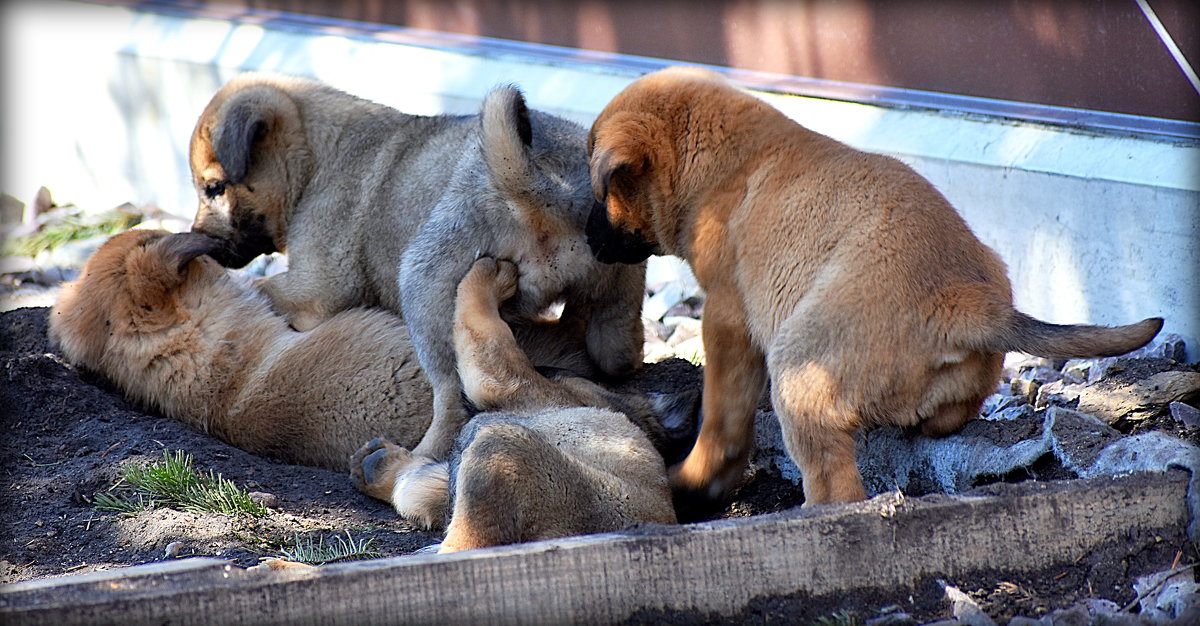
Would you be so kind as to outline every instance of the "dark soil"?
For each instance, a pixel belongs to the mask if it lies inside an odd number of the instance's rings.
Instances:
[[[397,517],[388,505],[357,492],[346,474],[277,462],[246,453],[192,428],[131,405],[103,381],[74,370],[56,355],[46,336],[48,308],[28,308],[0,314],[0,404],[4,436],[0,442],[1,582],[13,582],[103,570],[167,559],[168,545],[176,550],[171,557],[206,555],[228,559],[245,568],[277,555],[299,534],[323,538],[349,531],[355,540],[370,541],[381,556],[403,555],[440,540],[438,533],[419,530]],[[1001,624],[1014,615],[1037,617],[1090,597],[1104,597],[1123,605],[1135,597],[1131,585],[1136,576],[1171,568],[1172,562],[1193,563],[1198,557],[1192,545],[1172,537],[1144,551],[1142,538],[1130,537],[1127,542],[1065,564],[1048,564],[1045,571],[1018,576],[984,572],[966,579],[945,581],[967,593]],[[271,515],[263,518],[236,517],[162,509],[131,515],[97,512],[91,502],[95,494],[113,485],[123,464],[153,462],[174,449],[191,454],[199,471],[213,470],[247,490],[270,493],[279,499]],[[850,612],[858,621],[901,611],[922,622],[951,617],[942,588],[930,581],[919,588],[881,590],[850,598],[773,597],[755,599],[735,621],[745,623],[794,622],[798,617]],[[802,503],[801,488],[761,467],[748,479],[734,499],[717,517],[747,516],[786,510]],[[701,387],[701,371],[685,361],[675,359],[647,366],[626,388],[671,393]],[[729,621],[714,615],[648,614],[635,615],[633,622],[711,623]],[[1160,426],[1195,441],[1195,433],[1180,429],[1167,416]]]

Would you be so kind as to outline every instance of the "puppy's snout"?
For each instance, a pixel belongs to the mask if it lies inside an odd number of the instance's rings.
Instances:
[[[610,264],[616,263],[635,264],[644,261],[654,253],[655,248],[638,232],[629,233],[613,226],[608,218],[607,208],[605,204],[596,202],[590,212],[585,231],[588,244],[593,254],[600,262]]]

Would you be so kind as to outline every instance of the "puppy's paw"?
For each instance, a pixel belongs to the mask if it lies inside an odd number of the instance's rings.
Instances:
[[[512,297],[516,294],[518,282],[518,274],[516,265],[510,261],[502,260],[498,260],[494,283],[495,295],[498,302],[502,302]]]
[[[397,476],[413,462],[413,456],[408,450],[382,438],[376,438],[363,445],[350,459],[350,475],[356,487],[361,491],[375,498],[390,502]]]
[[[515,295],[517,286],[517,272],[515,264],[509,261],[499,260],[489,257],[478,258],[460,285],[460,294],[469,297],[486,301],[492,304],[497,304]]]
[[[669,476],[676,513],[680,521],[697,521],[710,518],[720,511],[729,498],[742,482],[748,455],[725,460],[725,462],[716,462],[711,458],[706,458],[694,448],[684,462],[669,469]]]

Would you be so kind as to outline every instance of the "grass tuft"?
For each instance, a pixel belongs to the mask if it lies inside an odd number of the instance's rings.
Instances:
[[[164,460],[145,466],[128,466],[123,468],[120,481],[106,492],[97,493],[92,500],[97,510],[131,513],[157,508],[170,508],[186,511],[214,513],[233,516],[244,514],[259,517],[267,515],[270,510],[250,499],[249,494],[210,469],[205,475],[193,469],[191,456],[181,451],[164,451]]]
[[[54,209],[62,214],[58,218],[45,224],[35,233],[26,237],[17,238],[4,242],[2,249],[3,256],[15,255],[36,256],[41,252],[57,248],[71,241],[86,239],[100,235],[114,235],[130,228],[142,220],[143,216],[140,212],[122,207],[94,215],[87,214],[72,206]]]
[[[332,535],[328,542],[322,535],[314,541],[311,535],[295,535],[293,545],[282,549],[282,558],[312,565],[319,565],[337,561],[354,560],[378,557],[382,554],[373,547],[374,539],[363,541],[355,540],[347,529],[344,540],[340,535]]]

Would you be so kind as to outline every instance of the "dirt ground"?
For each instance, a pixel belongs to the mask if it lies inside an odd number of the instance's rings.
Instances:
[[[4,437],[0,441],[1,581],[12,582],[90,572],[184,556],[204,555],[230,559],[243,568],[277,555],[299,535],[326,538],[349,532],[355,540],[369,541],[381,557],[403,555],[440,540],[437,533],[422,531],[399,519],[388,505],[357,492],[346,474],[280,463],[246,453],[187,426],[133,407],[103,381],[76,372],[58,357],[46,338],[47,308],[26,308],[0,314],[0,363],[3,369],[0,399]],[[1092,553],[1071,564],[1048,564],[1047,570],[1019,577],[983,572],[969,579],[948,581],[969,595],[989,616],[1003,624],[1014,616],[1039,617],[1090,598],[1105,598],[1123,606],[1135,598],[1132,582],[1141,575],[1196,561],[1198,554],[1179,532],[1133,554],[1128,546],[1144,546],[1144,538],[1130,537],[1128,543]],[[273,494],[279,501],[265,518],[234,517],[160,509],[133,515],[97,512],[90,503],[94,495],[113,485],[123,464],[160,460],[165,450],[191,453],[198,470],[212,470],[248,490]],[[741,623],[792,623],[800,616],[841,615],[847,625],[902,609],[911,619],[894,623],[926,622],[950,617],[950,605],[942,588],[932,583],[915,590],[882,590],[852,598],[759,598],[733,621]],[[744,516],[784,510],[801,504],[801,489],[776,474],[760,469],[718,517]],[[674,359],[649,366],[628,386],[648,391],[670,392],[700,386],[700,370],[685,361]],[[635,616],[634,623],[710,623],[727,620],[713,615],[648,614]],[[1166,418],[1158,426],[1194,440],[1197,430],[1182,431]]]

